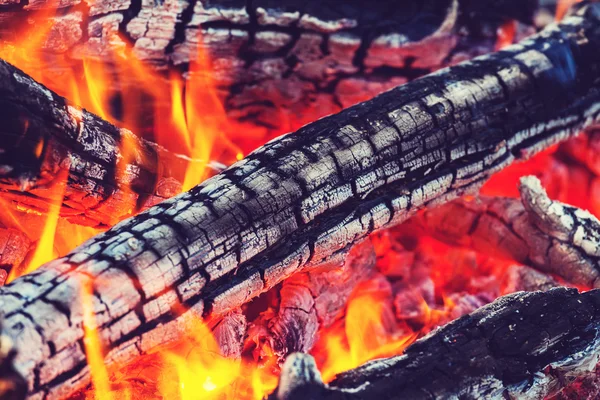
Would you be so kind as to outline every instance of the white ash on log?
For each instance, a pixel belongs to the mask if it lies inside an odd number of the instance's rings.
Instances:
[[[404,1],[401,7],[391,0],[377,1],[355,0],[350,2],[281,0],[196,0],[155,2],[138,0],[99,0],[92,3],[69,0],[55,2],[39,1],[0,8],[0,44],[21,39],[21,32],[36,9],[59,8],[39,58],[47,60],[46,74],[54,73],[59,81],[65,65],[79,64],[84,57],[113,63],[116,54],[128,45],[133,48],[133,54],[147,65],[161,70],[175,65],[189,79],[188,63],[196,61],[199,46],[211,55],[219,84],[230,116],[253,121],[278,130],[285,126],[284,121],[305,114],[321,117],[366,99],[432,70],[494,50],[497,28],[510,19],[519,19],[523,26],[530,26],[538,2],[515,0],[502,1],[414,0]],[[143,88],[148,82],[131,79],[124,83],[115,79],[114,96],[130,87]],[[39,68],[35,65],[23,66],[27,70]],[[53,65],[61,66],[52,72]]]
[[[167,200],[95,237],[64,257],[54,261],[0,289],[2,355],[13,349],[17,356],[0,360],[9,364],[27,380],[29,397],[61,398],[89,383],[89,369],[82,345],[83,331],[82,288],[93,285],[93,305],[107,367],[123,363],[176,338],[185,327],[186,319],[223,315],[297,272],[342,261],[352,246],[374,231],[401,222],[423,206],[443,202],[475,189],[491,175],[516,159],[523,158],[565,138],[594,122],[600,112],[598,73],[600,65],[600,4],[578,8],[575,15],[514,47],[424,77],[341,112],[308,125],[294,133],[270,142],[233,166],[186,193]],[[181,305],[189,311],[180,315]]]
[[[336,265],[331,271],[325,266],[325,270],[315,270],[294,275],[284,281],[279,291],[279,304],[276,310],[268,309],[251,323],[247,335],[246,347],[254,349],[254,359],[259,360],[268,355],[275,355],[281,362],[292,352],[310,352],[318,337],[318,330],[331,325],[343,312],[351,293],[360,281],[368,278],[375,264],[375,255],[372,245],[368,239],[353,247],[341,268]],[[267,354],[263,354],[265,344],[270,350]]]
[[[445,241],[470,247],[479,251],[511,258],[521,263],[532,265],[545,272],[556,274],[571,283],[593,287],[600,286],[600,268],[599,264],[600,250],[600,221],[588,212],[560,202],[550,200],[536,177],[526,177],[521,180],[520,190],[522,199],[481,197],[471,201],[461,199],[426,212],[424,216],[424,220],[429,229],[439,238]]]
[[[437,399],[450,398],[473,399],[542,399],[559,391],[569,382],[593,373],[600,356],[600,290],[578,293],[576,289],[555,288],[545,292],[520,292],[502,297],[494,302],[435,331],[408,347],[403,355],[369,362],[358,368],[338,375],[333,381],[326,385],[320,381],[320,375],[310,356],[296,353],[286,360],[278,388],[271,397],[279,400],[310,399],[363,399],[384,398]]]

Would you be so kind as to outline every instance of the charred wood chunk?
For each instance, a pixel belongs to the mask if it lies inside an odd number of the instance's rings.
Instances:
[[[376,230],[398,224],[427,204],[442,203],[479,187],[488,177],[516,159],[526,157],[565,138],[598,119],[600,99],[598,72],[600,68],[600,5],[596,4],[580,9],[577,14],[514,47],[424,77],[341,112],[308,125],[296,132],[273,140],[227,170],[183,194],[167,200],[97,236],[64,257],[54,261],[0,289],[2,334],[12,339],[15,348],[14,369],[28,381],[28,395],[58,398],[73,392],[89,381],[89,370],[80,342],[84,336],[82,299],[91,284],[94,310],[107,367],[130,360],[159,345],[176,339],[188,319],[224,315],[297,272],[342,261],[352,246]]]
[[[400,356],[372,361],[356,369],[340,374],[326,386],[320,382],[318,372],[306,359],[301,363],[296,360],[285,365],[279,387],[272,397],[281,400],[310,398],[317,399],[362,399],[387,398],[391,395],[395,398],[426,399],[460,398],[465,399],[496,399],[515,398],[540,399],[557,392],[566,384],[593,372],[600,353],[600,290],[578,293],[576,289],[555,288],[545,292],[520,292],[502,297],[494,302],[435,331],[412,345]]]
[[[537,177],[523,177],[520,185],[521,199],[480,197],[474,201],[458,200],[435,209],[427,211],[424,217],[425,223],[437,238],[453,243],[471,247],[477,250],[510,258],[522,263],[530,264],[545,272],[556,274],[571,283],[593,287],[599,287],[600,267],[599,262],[600,250],[599,243],[600,221],[588,212],[560,202],[549,199]]]

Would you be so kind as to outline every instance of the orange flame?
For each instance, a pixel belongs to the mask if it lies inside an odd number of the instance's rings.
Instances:
[[[100,339],[98,333],[97,326],[93,304],[93,285],[92,280],[81,277],[81,296],[83,316],[84,339],[83,341],[94,389],[95,400],[111,400],[113,397],[111,393],[108,372],[104,363],[104,355]]]
[[[45,73],[46,62],[39,54],[52,27],[52,11],[41,11],[31,15],[35,23],[24,27],[18,37],[26,38],[16,45],[0,45],[0,57],[23,69],[35,79],[101,117],[152,140],[173,151],[183,153],[191,158],[188,167],[181,177],[185,191],[208,177],[208,160],[215,159],[226,164],[243,157],[243,153],[265,142],[265,133],[256,128],[249,132],[227,118],[214,73],[211,59],[201,44],[188,72],[188,80],[172,70],[164,75],[148,67],[136,58],[131,47],[125,45],[113,51],[111,66],[85,56],[82,61],[83,70],[79,72],[74,63],[60,58],[54,59],[64,72],[59,81]],[[358,366],[371,359],[399,354],[411,343],[434,326],[447,320],[455,304],[446,292],[470,290],[468,281],[476,273],[463,264],[458,269],[440,256],[436,263],[437,268],[430,276],[437,290],[435,306],[420,298],[417,303],[418,327],[396,319],[386,290],[356,290],[347,306],[345,319],[320,332],[320,339],[313,352],[318,361],[325,380],[330,381],[336,374]],[[196,319],[187,329],[188,337],[172,349],[159,351],[158,393],[164,398],[175,399],[220,398],[259,399],[272,392],[278,381],[271,363],[259,366],[248,360],[231,360],[222,356],[217,341],[206,323]],[[95,229],[72,226],[58,217],[65,190],[66,176],[56,182],[56,192],[48,213],[41,223],[41,231],[35,252],[21,269],[12,269],[10,279],[32,270],[54,257],[64,254],[99,231]],[[82,285],[82,303],[85,337],[84,343],[92,377],[95,399],[106,400],[117,397],[111,389],[93,309],[93,282],[85,281]],[[492,179],[483,190],[487,193],[516,196],[516,179],[527,171],[539,172],[551,163],[550,156],[553,149],[542,154],[529,164],[521,164]],[[117,179],[127,176],[127,165],[134,161],[139,150],[134,136],[125,135],[120,145],[121,157],[116,168]],[[499,29],[497,48],[503,48],[514,40],[516,21],[508,21]],[[26,232],[23,214],[34,211],[23,209],[13,213],[6,206],[4,216]],[[555,17],[560,20],[574,0],[560,0]],[[429,243],[431,254],[445,254],[437,244]],[[379,246],[378,251],[393,252],[388,242]],[[118,396],[135,397],[134,391],[128,388]],[[129,83],[142,81],[147,83],[142,90]],[[149,117],[153,118],[149,133],[145,122]],[[125,182],[124,191],[131,193],[130,182]],[[493,268],[500,269],[504,264],[494,263]],[[304,115],[306,121],[314,120],[312,116]]]
[[[517,20],[508,20],[498,28],[497,35],[497,39],[495,47],[496,51],[500,50],[512,44],[514,40],[516,32],[517,26]]]
[[[556,21],[560,21],[563,19],[570,7],[577,3],[581,1],[582,0],[558,0],[556,7],[556,11],[555,16]]]
[[[316,359],[321,362],[320,368],[324,381],[329,382],[339,373],[356,367],[372,359],[400,354],[409,345],[417,338],[418,333],[400,326],[389,326],[393,316],[388,315],[391,311],[387,306],[381,292],[370,291],[352,297],[348,303],[346,316],[343,324],[338,324],[321,333],[320,344],[314,350]]]

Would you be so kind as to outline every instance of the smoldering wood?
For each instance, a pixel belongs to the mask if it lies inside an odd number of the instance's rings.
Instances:
[[[144,209],[180,192],[185,172],[190,160],[172,153],[155,144],[139,138],[126,129],[118,128],[93,114],[81,109],[44,87],[16,68],[0,60],[0,117],[3,123],[0,129],[0,196],[25,209],[47,212],[50,205],[56,202],[56,187],[66,182],[60,215],[74,223],[93,226],[111,226],[138,211]]]
[[[440,398],[489,399],[541,399],[558,391],[566,384],[593,373],[600,356],[600,290],[578,293],[576,289],[555,288],[545,292],[519,292],[499,298],[494,302],[431,333],[407,348],[403,355],[369,362],[362,366],[339,375],[327,385],[323,384],[318,371],[308,355],[296,353],[286,361],[278,389],[271,395],[272,399],[284,400],[303,399],[363,399],[384,398],[392,393],[395,398],[426,399]]]
[[[341,268],[327,268],[294,275],[284,281],[279,292],[280,301],[277,310],[266,310],[252,323],[247,336],[246,347],[254,347],[255,359],[260,361],[265,356],[274,355],[282,363],[289,354],[295,352],[309,352],[317,340],[319,329],[330,325],[342,315],[350,295],[360,281],[368,278],[375,265],[375,253],[372,245],[368,239],[362,243],[354,246]],[[263,354],[265,344],[271,350]]]
[[[538,3],[533,0],[482,1],[434,0],[408,0],[400,8],[392,1],[321,2],[316,0],[255,1],[193,0],[187,1],[167,0],[162,2],[98,0],[91,4],[77,0],[54,2],[42,0],[26,5],[0,8],[0,41],[10,43],[22,37],[21,30],[32,15],[38,9],[59,8],[40,55],[32,59],[47,59],[49,66],[43,73],[56,75],[57,82],[64,73],[64,64],[80,65],[82,58],[100,59],[111,66],[117,53],[127,45],[143,63],[157,70],[176,67],[189,79],[188,65],[197,59],[199,47],[208,51],[215,66],[215,77],[231,117],[251,120],[277,130],[285,129],[286,121],[297,119],[304,114],[319,117],[333,113],[428,72],[493,50],[498,27],[507,20],[517,18],[523,27],[530,27]],[[147,81],[131,79],[125,85],[143,89]],[[112,80],[115,93],[125,90],[116,80]],[[40,68],[29,64],[25,70]]]
[[[465,193],[474,192],[493,172],[565,138],[594,122],[600,111],[597,73],[600,69],[600,4],[579,7],[576,15],[511,48],[432,74],[274,140],[196,188],[156,205],[80,246],[67,256],[54,261],[0,289],[2,321],[0,336],[16,353],[15,359],[3,359],[27,380],[29,397],[62,398],[89,382],[89,369],[81,343],[83,336],[82,288],[92,283],[94,310],[107,367],[127,362],[178,337],[190,319],[223,315],[297,272],[342,262],[352,246],[376,230],[398,224],[423,206],[442,203]]]
[[[473,201],[461,199],[426,212],[424,216],[425,223],[433,234],[445,241],[471,247],[477,250],[510,258],[564,278],[567,282],[590,287],[599,287],[600,268],[599,264],[600,248],[600,221],[588,212],[557,201],[550,200],[537,178],[530,176],[521,179],[520,187],[521,199],[481,197]]]

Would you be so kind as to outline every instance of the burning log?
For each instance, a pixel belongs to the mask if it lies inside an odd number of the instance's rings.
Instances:
[[[15,370],[27,380],[29,397],[56,398],[67,395],[89,382],[90,369],[85,352],[86,319],[95,316],[99,341],[106,351],[103,363],[109,366],[128,361],[177,337],[188,319],[223,315],[296,272],[343,261],[351,247],[373,231],[399,223],[425,205],[440,203],[478,188],[490,175],[516,159],[524,158],[596,121],[599,111],[598,72],[600,68],[600,7],[596,4],[579,8],[573,16],[514,47],[436,73],[400,87],[266,144],[243,160],[186,193],[164,201],[85,243],[67,256],[54,261],[0,289],[2,324],[0,336],[3,355],[16,354],[2,359],[1,367]]]
[[[230,1],[216,0],[147,2],[98,0],[91,4],[74,0],[55,2],[41,0],[23,7],[16,6],[0,8],[0,43],[11,43],[27,37],[28,23],[47,32],[40,46],[43,51],[38,57],[29,57],[20,67],[28,71],[40,70],[39,59],[45,60],[43,73],[59,81],[67,74],[65,64],[81,66],[81,60],[101,60],[114,69],[124,48],[146,65],[161,70],[174,66],[182,70],[185,77],[194,79],[194,72],[187,71],[189,64],[198,61],[201,48],[210,54],[215,66],[216,78],[231,115],[243,119],[250,118],[269,127],[285,129],[285,121],[303,114],[319,117],[335,112],[428,72],[494,50],[497,29],[508,20],[517,19],[530,28],[538,2],[513,0],[501,1],[411,0],[398,7],[392,1],[333,3],[324,8],[320,1]],[[135,89],[147,93],[147,79],[132,74],[125,79],[110,79],[115,93]],[[53,25],[39,27],[34,20],[41,9],[49,15]]]
[[[437,237],[452,243],[469,246],[479,251],[506,256],[522,263],[530,264],[543,271],[555,274],[572,283],[592,287],[599,287],[600,267],[598,263],[600,248],[598,233],[600,229],[600,221],[588,212],[548,198],[538,179],[534,177],[522,178],[520,187],[521,199],[480,197],[475,202],[461,199],[426,212],[424,218],[427,225]]]
[[[396,398],[425,399],[439,398],[540,399],[557,392],[567,383],[593,372],[600,357],[600,290],[578,293],[576,289],[555,288],[545,292],[520,292],[502,297],[494,302],[435,331],[413,344],[400,356],[372,361],[356,369],[340,374],[327,385],[323,383],[311,357],[303,354],[292,355],[285,363],[278,388],[271,398],[281,400],[306,399],[363,399],[384,398],[392,392]]]
[[[146,208],[180,192],[187,165],[191,160],[170,153],[161,147],[137,137],[127,130],[113,126],[95,115],[76,107],[44,87],[16,68],[0,60],[0,95],[2,127],[0,131],[0,192],[2,197],[13,201],[22,207],[47,212],[51,204],[56,203],[56,186],[65,185],[60,215],[75,223],[94,226],[111,226],[141,209]]]

